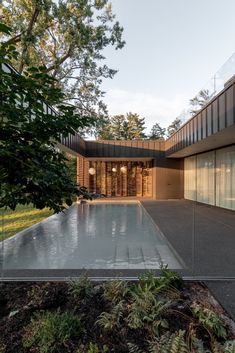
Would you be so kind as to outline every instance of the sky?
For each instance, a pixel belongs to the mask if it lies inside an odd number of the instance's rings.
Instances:
[[[112,0],[112,5],[116,18],[124,28],[123,37],[126,42],[125,48],[117,51],[112,48],[106,49],[104,53],[106,57],[105,63],[118,71],[112,80],[104,80],[102,88],[106,93],[104,100],[111,115],[124,114],[131,111],[146,119],[147,132],[156,121],[163,127],[168,126],[181,112],[187,106],[189,99],[194,97],[205,84],[235,51],[235,0]]]

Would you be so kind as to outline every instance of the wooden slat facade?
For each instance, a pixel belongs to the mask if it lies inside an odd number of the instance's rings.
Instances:
[[[152,197],[152,187],[153,183],[152,176],[153,161],[139,161],[141,162],[133,161],[112,161],[108,162],[100,161],[88,161],[80,157],[78,163],[79,170],[77,174],[82,175],[79,179],[80,184],[84,179],[84,163],[89,163],[86,165],[87,181],[87,187],[92,192],[102,193],[110,197],[124,197],[128,196],[139,197]],[[95,168],[95,174],[90,176],[89,172],[89,168]],[[124,166],[126,169],[125,173],[120,169]]]

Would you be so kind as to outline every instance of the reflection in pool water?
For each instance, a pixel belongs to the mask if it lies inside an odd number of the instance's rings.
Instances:
[[[4,242],[4,269],[80,269],[84,268],[91,269],[158,269],[161,263],[168,264],[169,268],[178,269],[182,268],[181,262],[164,237],[157,228],[150,217],[140,204],[128,204],[93,203],[89,204],[74,205],[64,212],[50,217],[46,220],[20,233],[14,237]]]

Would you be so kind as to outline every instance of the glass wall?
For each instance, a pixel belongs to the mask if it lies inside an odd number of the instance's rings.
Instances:
[[[200,202],[213,205],[215,204],[215,152],[213,151],[214,152],[205,153],[201,154],[196,157],[196,169],[197,173],[196,178],[196,198],[198,202]]]
[[[196,158],[195,156],[191,156],[193,157],[185,158],[184,163],[184,197],[185,199],[194,200],[196,199]]]
[[[93,170],[93,174],[89,173],[89,190],[99,193],[103,193],[107,196],[111,196],[126,197],[126,196],[151,197],[152,195],[152,161],[115,161],[111,162],[99,161],[92,161],[89,165],[89,170]]]
[[[223,149],[217,151],[216,156],[216,205],[222,207],[235,210],[235,146]]]
[[[184,195],[185,199],[193,200],[204,203],[230,209],[235,210],[235,146],[229,147],[209,152],[186,158],[184,162]]]

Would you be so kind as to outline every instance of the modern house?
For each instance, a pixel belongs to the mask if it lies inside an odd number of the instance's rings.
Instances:
[[[90,191],[103,193],[108,197],[150,198],[154,200],[181,199],[187,199],[225,208],[235,210],[235,75],[226,82],[223,89],[177,131],[168,140],[133,140],[129,141],[103,140],[88,141],[81,138],[76,132],[66,138],[62,138],[60,144],[62,148],[77,156],[77,167],[78,183],[87,187]],[[52,115],[57,114],[54,109],[43,102],[45,111]],[[16,72],[9,64],[2,64],[2,69],[7,72]]]
[[[157,199],[187,199],[225,208],[235,210],[235,79],[234,77],[225,84],[223,90],[167,140],[139,140],[123,141],[105,140],[85,141],[76,134],[60,141],[71,152],[77,154],[78,182],[92,191],[106,194],[109,197],[139,197]]]

